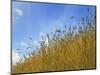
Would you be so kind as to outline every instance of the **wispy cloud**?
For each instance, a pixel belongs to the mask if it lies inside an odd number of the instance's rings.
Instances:
[[[17,8],[16,7],[14,11],[18,14],[16,15],[23,16],[23,11],[21,9]]]
[[[22,46],[26,46],[26,43],[25,42],[21,42],[20,45]]]
[[[41,36],[45,37],[45,33],[41,32],[40,33],[40,37],[43,37]]]
[[[45,33],[41,32],[40,33],[40,37],[39,41],[42,41],[42,37],[45,37]]]
[[[37,45],[39,43],[35,40],[34,39],[34,44]]]
[[[45,43],[48,47],[48,38],[47,38],[45,33],[41,32],[40,33],[40,41],[42,41],[42,37],[41,39],[42,36],[45,37]]]
[[[21,58],[18,53],[13,50],[12,53],[12,61],[13,65],[14,65],[20,61],[21,59]]]
[[[48,47],[48,38],[46,38],[45,42]]]
[[[14,8],[13,11],[13,23],[16,23],[20,17],[22,17],[24,13],[23,12],[22,10],[18,8]]]

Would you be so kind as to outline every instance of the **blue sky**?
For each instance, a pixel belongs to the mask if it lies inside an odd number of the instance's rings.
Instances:
[[[93,6],[83,6],[73,5],[55,4],[39,3],[22,2],[18,2],[14,1],[11,3],[13,4],[12,7],[12,49],[16,52],[17,52],[16,49],[19,48],[25,48],[27,47],[27,43],[29,42],[28,38],[30,37],[34,38],[33,39],[34,44],[37,44],[39,40],[41,35],[43,35],[47,33],[51,33],[49,32],[54,31],[55,28],[63,28],[65,24],[66,26],[67,24],[67,29],[70,26],[77,25],[77,24],[81,17],[85,16],[89,16],[89,13],[87,11],[88,7],[90,11],[91,12],[95,10],[95,7]],[[72,16],[76,17],[74,19],[70,19],[68,18]]]

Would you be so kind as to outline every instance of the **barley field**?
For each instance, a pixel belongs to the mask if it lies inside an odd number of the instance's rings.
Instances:
[[[41,72],[56,71],[73,70],[96,69],[96,16],[94,15],[93,14],[91,19],[90,19],[85,16],[81,18],[78,22],[76,26],[70,27],[67,28],[67,25],[65,25],[64,24],[63,29],[56,29],[50,33],[47,33],[45,37],[43,36],[42,35],[42,40],[40,41],[39,42],[40,47],[35,48],[37,49],[36,52],[34,51],[30,53],[28,58],[25,58],[24,62],[20,61],[20,62],[12,66],[12,72],[13,74],[20,73]],[[47,45],[46,41],[46,37],[48,40],[47,39],[48,43]],[[32,38],[31,39],[32,41]]]

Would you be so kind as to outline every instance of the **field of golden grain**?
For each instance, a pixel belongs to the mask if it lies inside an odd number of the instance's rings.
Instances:
[[[95,22],[95,18],[87,22],[85,17],[81,19],[81,20],[78,24],[78,25],[71,27],[68,28],[68,30],[66,30],[67,26],[66,24],[63,29],[57,29],[53,32],[50,32],[52,33],[46,35],[46,38],[48,38],[48,44],[46,44],[45,39],[46,41],[45,37],[42,37],[42,41],[40,41],[40,48],[36,48],[38,49],[38,52],[36,53],[32,53],[28,59],[27,57],[23,63],[20,63],[22,62],[15,64],[17,65],[12,66],[12,73],[21,73],[38,72],[55,71],[69,70],[73,70],[90,69],[95,69],[96,67],[96,31]],[[83,21],[83,24],[80,23]]]

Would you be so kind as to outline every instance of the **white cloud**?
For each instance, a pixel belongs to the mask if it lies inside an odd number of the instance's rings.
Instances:
[[[26,58],[29,58],[29,55],[27,55]]]
[[[22,15],[23,17],[23,11],[22,10],[18,8],[14,8],[13,13],[13,23],[16,23],[19,19]]]
[[[20,61],[21,59],[21,58],[18,53],[16,53],[13,49],[12,54],[12,64],[14,65]]]
[[[15,8],[14,12],[15,10],[15,14],[16,13],[18,14],[16,15],[23,16],[23,11],[21,9]]]
[[[26,43],[25,42],[21,42],[20,45],[22,46],[26,46]]]
[[[35,40],[34,39],[34,44],[38,44],[39,43]]]
[[[41,32],[40,33],[40,40],[38,41],[42,41],[42,37],[41,39],[42,36],[45,37],[45,42],[48,47],[48,38],[47,38],[45,33]]]
[[[48,47],[48,38],[46,38],[45,42]]]
[[[45,37],[45,33],[41,32],[40,33],[40,38],[41,36]]]

